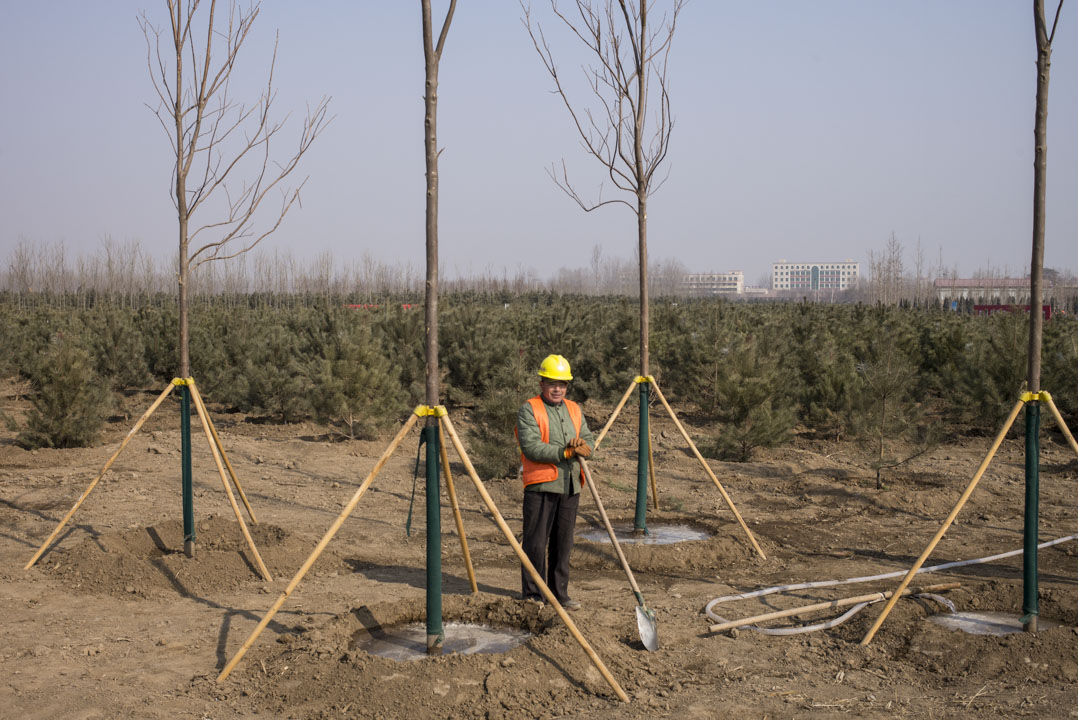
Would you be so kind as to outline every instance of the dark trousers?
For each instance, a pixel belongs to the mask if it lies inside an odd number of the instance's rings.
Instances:
[[[562,603],[568,600],[569,560],[574,538],[575,523],[581,494],[569,495],[546,492],[529,492],[525,491],[523,505],[523,549],[541,577],[545,578],[548,585],[557,600]],[[529,573],[522,567],[521,574],[522,597],[543,599],[541,591]]]

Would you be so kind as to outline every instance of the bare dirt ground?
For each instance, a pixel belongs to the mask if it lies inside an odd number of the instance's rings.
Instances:
[[[406,439],[327,550],[230,677],[219,685],[214,679],[287,585],[389,442],[329,442],[319,426],[265,424],[209,406],[259,521],[251,533],[275,580],[259,579],[197,425],[193,431],[197,552],[192,560],[182,554],[178,404],[170,398],[129,447],[34,569],[22,568],[100,469],[154,394],[127,398],[131,419],[111,421],[100,443],[91,449],[23,451],[7,430],[0,437],[0,602],[2,606],[0,717],[9,718],[489,718],[588,718],[1078,717],[1078,542],[1064,543],[1040,552],[1040,616],[1062,624],[1038,633],[997,637],[959,633],[925,620],[942,608],[923,600],[901,600],[869,647],[857,644],[883,606],[874,604],[843,625],[815,633],[778,637],[751,632],[709,634],[703,608],[712,598],[787,583],[848,578],[908,569],[933,536],[972,476],[992,438],[975,438],[939,448],[894,474],[879,492],[854,444],[815,444],[802,440],[746,464],[710,462],[768,556],[762,561],[660,407],[652,417],[661,510],[650,512],[648,524],[685,523],[714,533],[708,540],[661,546],[624,546],[646,600],[656,610],[661,648],[649,654],[637,639],[633,597],[608,545],[577,542],[570,592],[584,604],[573,619],[631,698],[629,706],[619,702],[553,611],[519,602],[519,565],[454,455],[453,467],[480,592],[471,596],[448,502],[442,518],[445,619],[530,629],[534,638],[504,655],[449,655],[400,664],[349,647],[355,633],[423,619],[425,574],[422,477],[411,538],[405,532],[418,432]],[[1023,445],[1014,431],[927,565],[1002,553],[1022,546]],[[1022,612],[1021,556],[929,575],[915,583],[961,582],[948,596],[960,610]],[[1078,532],[1078,463],[1066,446],[1047,437],[1042,442],[1041,540]],[[629,408],[591,464],[615,524],[631,520],[635,478],[635,415]],[[720,606],[720,614],[731,618],[896,587],[897,580],[775,595]],[[514,531],[519,531],[521,489],[517,480],[492,480],[486,485]],[[594,505],[584,497],[578,529],[599,527]],[[27,406],[4,391],[0,410],[19,418]],[[612,408],[589,404],[584,410],[598,429]],[[460,431],[469,426],[464,412],[453,415]]]

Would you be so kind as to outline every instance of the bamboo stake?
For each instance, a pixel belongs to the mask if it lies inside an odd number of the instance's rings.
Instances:
[[[59,534],[62,529],[73,516],[94,488],[107,472],[131,439],[177,385],[170,382],[166,388],[136,422],[121,443],[119,447],[107,461],[97,477],[93,480],[46,540],[24,567],[24,571],[30,569]]]
[[[282,593],[248,638],[215,680],[221,682],[225,680],[292,593],[351,513],[366,490],[418,419],[418,415],[413,413],[404,424],[353,496]]]
[[[952,510],[928,545],[908,572],[879,616],[860,642],[860,646],[867,646],[871,641],[896,602],[901,591],[906,588],[948,529],[963,506],[971,495],[1014,422],[1026,400],[1020,399],[1016,403],[984,459],[972,479]]]
[[[234,470],[226,453],[217,431],[210,415],[207,410],[206,418],[215,443],[219,451],[230,476],[253,524],[258,524],[257,519]],[[194,385],[194,381],[192,379],[189,384]]]
[[[447,414],[440,417],[448,434],[472,481],[494,519],[524,567],[539,587],[545,598],[555,610],[574,638],[580,645],[603,677],[623,702],[629,703],[628,697],[576,626],[565,610],[557,600],[535,568],[503,518],[473,467],[459,438]]]
[[[874,603],[890,598],[894,593],[890,590],[824,602],[785,610],[777,611],[709,626],[709,632],[720,632],[724,630],[741,627],[766,621],[805,614],[825,610],[835,609],[864,602],[869,603]],[[902,596],[951,590],[960,587],[960,583],[955,582],[928,586],[921,588],[907,589],[901,592]]]
[[[620,413],[638,383],[634,380],[630,385],[597,437],[594,449],[598,449],[599,445],[602,441],[613,423]]]
[[[189,380],[188,386],[201,422],[212,456],[219,473],[223,487],[240,526],[243,535],[257,564],[260,573],[267,582],[272,581],[272,577],[265,565],[250,534],[230,486],[224,467],[213,438],[207,418],[208,414],[195,384]]]
[[[652,380],[652,384],[661,402],[700,463],[717,488],[761,559],[766,559],[766,555],[759,545],[728,494],[694,443],[660,390],[658,384]]]
[[[1040,395],[1046,401],[1053,416],[1058,426],[1063,433],[1068,443],[1077,455],[1078,453],[1078,444],[1075,439],[1049,393],[1041,391]]]
[[[440,457],[445,474],[447,488],[462,550],[472,594],[478,594],[478,589],[468,547],[461,513],[456,494],[449,462],[442,425],[438,423]]]

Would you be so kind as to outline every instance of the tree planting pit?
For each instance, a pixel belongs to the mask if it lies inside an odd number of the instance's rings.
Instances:
[[[1020,616],[999,612],[957,612],[930,616],[929,620],[946,628],[972,634],[1001,636],[1010,634],[1023,632],[1023,627]],[[1060,623],[1038,617],[1038,629],[1045,629],[1053,627],[1059,627]]]
[[[533,634],[525,630],[467,623],[450,622],[444,625],[445,640],[443,646],[443,655],[456,654],[495,654],[506,653],[528,641]],[[374,631],[363,629],[355,632],[349,645],[349,650],[361,650],[369,654],[402,662],[412,661],[430,657],[426,648],[426,625],[422,623],[404,625],[378,629]]]
[[[649,526],[647,534],[637,534],[629,527],[615,528],[615,534],[619,544],[663,545],[707,539],[711,536],[707,532],[685,524],[672,524],[660,525]],[[606,530],[601,528],[580,532],[577,537],[582,540],[599,543],[610,544],[610,539]]]

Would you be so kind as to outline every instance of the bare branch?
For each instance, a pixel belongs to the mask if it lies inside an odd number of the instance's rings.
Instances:
[[[277,139],[289,117],[273,120],[274,82],[278,46],[276,42],[266,70],[266,86],[252,105],[233,101],[231,82],[241,51],[261,11],[257,0],[241,7],[236,0],[228,0],[227,17],[219,16],[217,0],[210,0],[204,9],[200,0],[167,0],[172,54],[167,59],[161,50],[162,31],[152,25],[144,12],[137,17],[147,43],[147,68],[159,101],[156,108],[147,105],[169,135],[175,159],[171,190],[179,225],[180,374],[189,374],[186,293],[189,270],[204,263],[242,255],[278,229],[289,210],[298,202],[305,179],[292,189],[286,186],[304,154],[330,122],[327,97],[308,110],[297,147],[283,160],[276,160]],[[264,221],[261,211],[269,192],[281,192],[281,204],[274,215],[271,210],[264,229],[257,229]],[[215,218],[202,206],[213,198]],[[193,241],[203,243],[192,252]]]
[[[1064,0],[1059,0],[1050,33],[1047,40],[1047,45],[1051,45],[1057,28],[1061,10]]]
[[[455,10],[456,0],[451,0],[449,7],[440,32],[435,51],[438,59],[440,60],[451,21]]]
[[[605,0],[605,9],[600,9],[599,0],[574,0],[575,14],[571,17],[560,9],[556,0],[550,0],[552,15],[592,54],[595,65],[581,67],[595,107],[574,103],[562,79],[542,25],[533,20],[531,8],[521,0],[522,21],[544,66],[554,83],[553,93],[561,99],[579,136],[583,150],[602,163],[615,186],[640,197],[647,197],[659,188],[652,183],[655,173],[666,158],[673,125],[666,71],[677,19],[685,0],[674,0],[670,13],[654,31],[648,28],[646,2],[639,5],[623,0]],[[563,160],[563,173],[550,175],[585,210],[612,202],[586,203],[569,188]],[[648,74],[652,74],[659,88],[652,119],[647,119]],[[649,139],[644,136],[650,123],[654,127]]]

